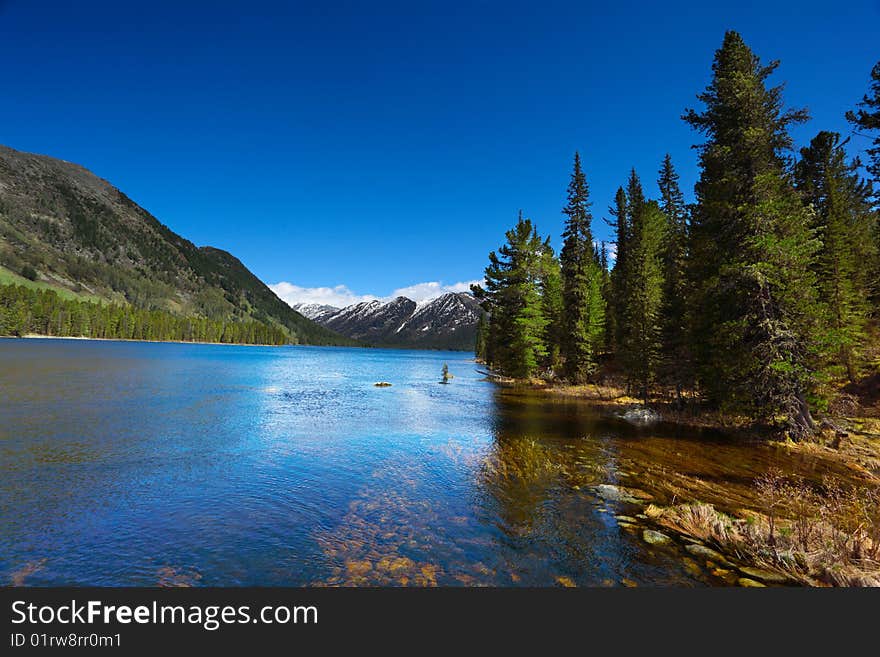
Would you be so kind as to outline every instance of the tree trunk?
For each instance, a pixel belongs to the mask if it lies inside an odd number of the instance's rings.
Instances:
[[[844,359],[848,378],[851,383],[856,383],[856,375],[855,370],[852,363],[852,360],[847,353]]]
[[[815,431],[816,426],[810,412],[809,407],[804,397],[803,393],[799,391],[795,394],[788,420],[792,438],[799,441],[810,437]]]

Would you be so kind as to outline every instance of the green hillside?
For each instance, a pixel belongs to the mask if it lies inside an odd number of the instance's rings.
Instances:
[[[315,324],[289,307],[230,253],[210,247],[199,247],[177,234],[113,186],[78,165],[44,156],[27,154],[0,145],[0,284],[18,284],[33,289],[54,289],[63,299],[110,303],[139,310],[167,312],[184,317],[221,322],[260,322],[270,328],[281,328],[290,343],[351,345],[357,343]]]

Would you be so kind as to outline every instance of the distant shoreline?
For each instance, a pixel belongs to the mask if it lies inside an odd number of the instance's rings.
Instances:
[[[270,344],[248,343],[217,342],[197,341],[171,340],[151,340],[116,338],[97,338],[85,336],[62,336],[35,334],[26,334],[21,336],[11,336],[5,335],[0,337],[4,338],[19,339],[38,339],[61,340],[97,341],[114,342],[158,343],[212,345],[231,346],[281,347],[314,346],[320,345],[306,345],[294,344],[276,345]]]
[[[232,346],[265,347],[279,348],[288,347],[315,347],[348,348],[355,349],[404,351],[461,353],[465,354],[474,352],[468,350],[446,349],[439,348],[425,349],[410,347],[362,345],[324,345],[296,343],[276,345],[270,344],[193,341],[175,340],[153,340],[114,338],[97,338],[85,336],[63,336],[34,334],[30,333],[19,336],[15,335],[0,335],[0,339],[37,339],[117,342],[160,344],[187,344]]]

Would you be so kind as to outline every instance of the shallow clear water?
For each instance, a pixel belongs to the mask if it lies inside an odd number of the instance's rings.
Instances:
[[[774,450],[733,444],[719,437],[635,429],[622,422],[600,419],[584,404],[500,389],[485,380],[468,353],[306,347],[278,348],[173,344],[6,339],[0,347],[0,582],[31,585],[311,585],[315,584],[444,585],[619,585],[717,584],[722,582],[684,567],[679,550],[646,546],[637,530],[619,525],[614,513],[638,514],[636,506],[603,501],[591,486],[621,482],[650,491],[661,501],[666,478],[722,479],[747,502],[752,479],[778,458]],[[438,383],[443,362],[456,377],[449,386]],[[372,386],[380,380],[392,382],[388,389]]]

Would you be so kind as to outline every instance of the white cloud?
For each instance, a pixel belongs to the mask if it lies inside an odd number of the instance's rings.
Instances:
[[[613,265],[616,260],[617,252],[617,247],[616,243],[608,241],[605,245],[607,256],[609,262],[609,266]],[[594,239],[594,247],[601,248],[601,242]]]
[[[474,280],[470,281],[458,282],[451,285],[445,285],[439,282],[424,282],[394,290],[388,299],[400,296],[406,297],[418,303],[421,303],[451,292],[466,292],[470,291],[470,285],[480,283],[483,281]]]
[[[386,297],[380,297],[368,294],[357,294],[344,285],[339,285],[332,287],[315,287],[311,288],[303,287],[284,281],[269,286],[270,289],[283,300],[290,305],[301,303],[328,305],[340,308],[365,301],[376,300],[387,301],[400,296],[404,296],[420,304],[450,292],[462,292],[470,290],[470,285],[483,282],[476,280],[459,282],[449,285],[436,281],[419,283],[396,289]]]
[[[283,281],[268,286],[275,294],[290,306],[300,303],[328,305],[340,308],[349,305],[377,299],[375,295],[357,295],[344,285],[339,285],[332,287],[319,287],[307,288]]]

